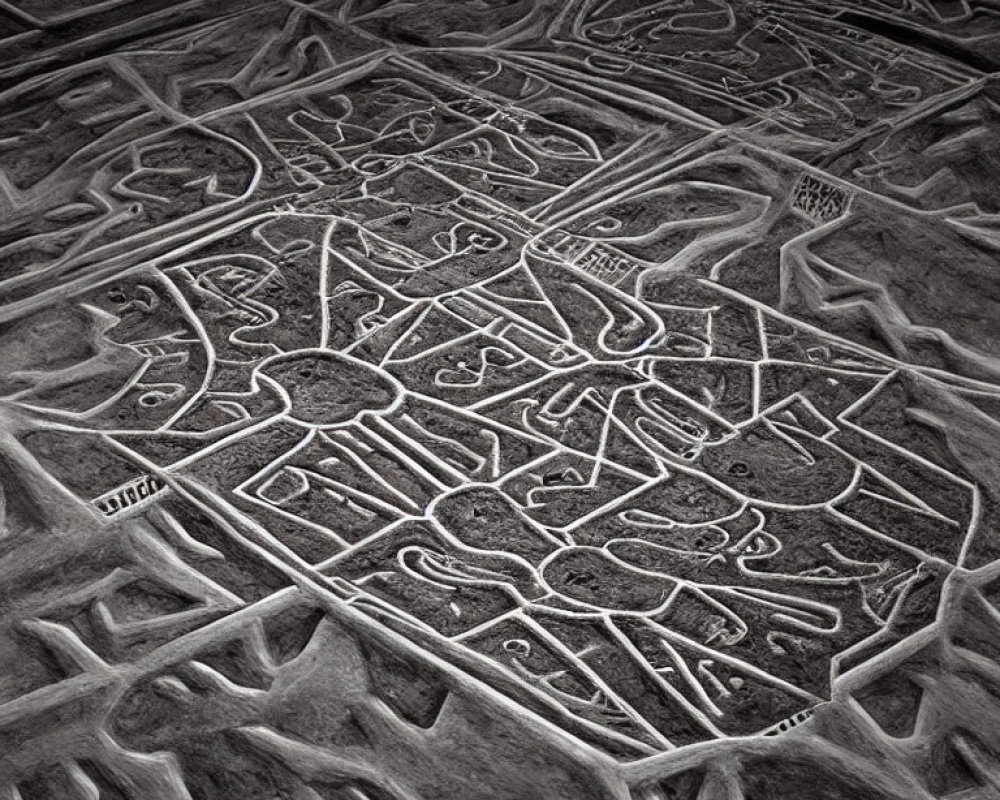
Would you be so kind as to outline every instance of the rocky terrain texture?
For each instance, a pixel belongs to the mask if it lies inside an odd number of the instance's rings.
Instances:
[[[996,0],[187,0],[0,0],[0,799],[29,800],[994,800],[1000,797],[1000,8]]]

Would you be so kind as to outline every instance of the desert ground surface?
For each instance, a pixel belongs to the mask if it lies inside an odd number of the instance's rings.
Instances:
[[[996,0],[187,0],[0,0],[0,799],[28,800],[994,800],[1000,797],[1000,7]]]

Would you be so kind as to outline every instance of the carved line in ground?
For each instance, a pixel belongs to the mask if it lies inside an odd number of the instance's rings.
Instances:
[[[933,69],[940,74],[947,74],[956,79],[955,75],[947,69],[947,62],[941,59],[928,63],[927,52],[913,47],[908,47],[895,41],[890,42],[850,26],[840,26],[844,35],[839,39],[820,30],[807,29],[786,16],[780,20],[769,13],[739,40],[736,46],[745,49],[741,41],[760,28],[775,36],[781,33],[788,33],[793,39],[792,46],[807,63],[807,68],[815,69],[810,53],[801,46],[800,37],[812,41],[842,43],[843,38],[849,38],[854,48],[878,60],[874,69],[877,76],[882,59],[890,56],[894,62],[904,58],[904,53],[919,60],[921,69]],[[811,19],[823,28],[836,27],[837,21],[833,18],[815,13],[810,9],[795,7],[794,11],[799,16]],[[591,42],[584,34],[583,14],[580,14],[572,27],[572,34],[580,43]],[[828,57],[846,67],[857,66],[834,51],[828,52]],[[619,24],[634,14],[612,17]],[[663,56],[676,61],[690,61],[686,58]],[[606,22],[592,23],[589,27]]]
[[[841,347],[858,352],[869,358],[887,365],[894,369],[927,375],[947,385],[957,385],[964,389],[980,391],[987,394],[995,394],[997,390],[996,385],[988,382],[967,377],[938,368],[905,362],[890,355],[824,330],[803,320],[798,319],[725,285],[704,279],[697,279],[699,283],[731,299],[758,310],[767,318],[774,319],[821,338]]]
[[[952,476],[951,473],[946,473],[950,476],[948,477],[954,478],[953,474]],[[856,464],[858,462],[854,459],[851,460],[855,460]],[[933,466],[932,464],[931,466]]]
[[[629,498],[644,491],[657,482],[659,478],[648,479],[647,476],[640,476],[647,479],[647,482],[642,484],[634,490],[623,496],[616,498],[598,509],[564,528],[563,530],[568,533],[584,523],[589,519],[595,516],[605,513],[619,505],[626,504]],[[304,447],[308,443],[308,439],[289,452],[285,454],[277,459],[269,466],[234,490],[245,496],[250,500],[256,503],[260,504],[259,500],[245,492],[246,486],[283,467],[283,462],[291,459],[300,447]],[[932,560],[932,557],[922,551],[916,549],[912,549],[874,530],[864,527],[864,532],[875,535],[893,544],[898,547],[902,546],[922,560]],[[550,453],[542,456],[535,462],[530,463],[524,467],[507,474],[504,479],[509,478],[530,470],[534,463],[541,463],[551,458],[552,454]],[[824,507],[834,513],[839,514],[833,506],[834,500],[816,507]],[[927,513],[937,514],[917,498],[910,498],[922,506]],[[571,449],[564,447],[554,442],[558,452],[567,453],[574,453]],[[428,451],[424,455],[434,461],[439,461],[441,460]],[[695,470],[686,470],[691,474],[704,478],[708,477]],[[788,504],[783,504],[775,506],[790,509],[799,507]],[[858,460],[848,456],[857,466],[867,466]],[[332,533],[326,528],[319,526],[314,526],[328,535]],[[719,488],[731,493],[731,490],[721,484],[717,484]],[[291,516],[278,509],[271,505],[267,506],[273,510],[277,510],[284,515]],[[369,502],[379,505],[377,498],[369,498]],[[590,458],[589,454],[578,451],[574,451],[580,455]],[[315,527],[307,521],[295,518],[298,522],[304,522],[312,527]],[[467,483],[467,480],[461,475],[461,483]],[[748,502],[747,498],[743,496],[743,501],[744,505]],[[396,453],[400,452],[393,449],[390,444],[390,450]],[[595,462],[596,467],[599,468],[601,462]],[[176,470],[176,466],[169,468],[172,472]],[[849,518],[845,518],[845,521],[854,522]],[[854,483],[856,483],[858,475],[856,473]],[[746,573],[741,564],[741,571]],[[425,475],[432,479],[429,473]],[[974,525],[969,528],[974,531]],[[676,468],[678,465],[670,464]],[[890,485],[895,485],[890,480]],[[955,524],[953,520],[950,524]],[[349,487],[342,487],[346,489]]]
[[[351,612],[333,589],[331,580],[312,568],[253,521],[213,493],[183,478],[176,479],[158,471],[153,463],[147,462],[146,468],[167,480],[173,490],[205,512],[225,525],[238,540],[293,579],[301,589],[316,597],[340,619],[347,618],[353,627],[360,627],[376,637],[393,642],[395,646],[412,652],[414,646],[403,637],[364,616],[351,616],[360,612]],[[481,694],[485,690],[493,702],[498,702],[513,713],[524,713],[522,706],[491,687],[486,687],[449,662],[434,654],[421,650],[421,657],[444,671],[460,684],[477,686],[475,691]],[[563,742],[569,741],[572,746],[587,753],[599,753],[573,737],[551,722],[532,715],[538,725]],[[233,520],[241,527],[266,543],[266,547],[256,544],[233,527],[227,520]],[[483,658],[476,658],[486,670],[493,668],[493,663]],[[432,637],[446,643],[446,639],[429,631]],[[281,554],[281,558],[271,554],[271,547]],[[191,489],[204,496],[204,500],[192,494]],[[462,648],[471,656],[472,651]]]
[[[188,123],[166,131],[160,131],[142,138],[152,141],[179,130],[194,128],[209,138],[220,140],[234,147],[255,166],[250,184],[246,191],[237,198],[206,207],[187,216],[83,253],[78,258],[75,254],[66,260],[61,258],[39,270],[9,278],[2,284],[5,291],[13,287],[36,284],[43,280],[51,280],[61,276],[84,263],[96,263],[134,247],[139,242],[168,235],[172,232],[206,218],[216,221],[227,211],[234,210],[238,215],[245,212],[244,202],[250,199],[263,174],[263,165],[251,151],[238,141],[204,127]],[[118,153],[126,152],[135,147],[136,141],[120,146]],[[153,246],[163,246],[161,241]],[[186,235],[183,231],[178,236]]]
[[[200,328],[200,323],[199,326]],[[204,334],[203,335],[204,337]]]

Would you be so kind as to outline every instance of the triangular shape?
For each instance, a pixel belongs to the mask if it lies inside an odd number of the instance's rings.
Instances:
[[[474,326],[451,312],[432,303],[424,312],[420,318],[398,342],[389,355],[392,360],[402,360],[416,357],[435,347],[446,343],[477,330]]]

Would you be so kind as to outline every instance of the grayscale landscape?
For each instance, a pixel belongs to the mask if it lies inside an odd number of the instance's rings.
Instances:
[[[1000,771],[1000,2],[984,0],[0,0],[0,800],[999,800]]]

